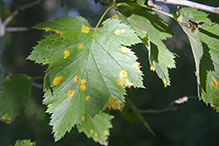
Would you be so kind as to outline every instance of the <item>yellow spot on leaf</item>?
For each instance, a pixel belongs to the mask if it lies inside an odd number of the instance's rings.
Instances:
[[[130,49],[123,46],[122,45],[121,52],[125,54],[125,53],[130,52]]]
[[[128,79],[126,79],[125,82],[125,86],[129,88],[131,88],[132,85],[133,87],[133,83],[130,83]]]
[[[211,76],[212,82],[212,84],[214,88],[217,88],[218,86],[218,82],[212,77]]]
[[[80,81],[80,76],[76,75],[74,78],[74,81],[77,83],[81,82]]]
[[[80,43],[78,47],[80,49],[84,48],[83,47],[83,44]]]
[[[64,53],[65,57],[64,55],[65,60],[70,54],[69,50],[65,50]]]
[[[136,63],[131,66],[133,66],[139,71],[137,72],[141,72],[140,67],[141,67],[139,62],[136,62]]]
[[[82,120],[85,121],[85,116],[82,116]]]
[[[90,132],[92,135],[94,131],[91,129],[90,128]]]
[[[119,18],[117,14],[115,14],[111,17],[116,18],[118,19]]]
[[[48,61],[48,59],[45,60]]]
[[[81,87],[80,88],[84,91],[86,88],[87,87],[83,84],[79,86]]]
[[[164,87],[167,87],[167,82],[166,78],[163,79]]]
[[[10,123],[11,119],[8,114],[9,113],[5,113],[1,118],[3,119],[10,120],[10,121],[4,121],[6,125],[7,124],[11,124],[11,121]]]
[[[86,100],[90,99],[90,96],[86,96]]]
[[[64,33],[58,30],[56,30],[54,31],[62,36],[63,34]]]
[[[44,27],[46,28],[43,28],[46,32],[52,29],[48,27]]]
[[[99,134],[96,133],[93,135],[97,136]]]
[[[121,70],[120,74],[119,74],[121,78],[125,78],[129,75],[128,74],[125,70]]]
[[[155,71],[155,69],[153,65],[151,65],[150,68],[151,71]]]
[[[63,78],[64,77],[59,76],[54,79],[53,83],[55,86],[60,84]]]
[[[121,86],[125,85],[124,84],[124,83],[120,78],[118,81],[117,79],[117,84]]]
[[[70,90],[67,92],[67,96],[71,97],[75,94],[75,90]]]
[[[90,28],[89,27],[85,27],[84,24],[81,29],[82,29],[82,32],[89,33],[90,32]]]
[[[109,134],[108,130],[105,130],[104,133],[105,135],[109,135]]]
[[[122,32],[120,31],[122,30],[119,29],[115,30],[114,34],[115,33],[117,35],[118,35]]]
[[[85,78],[84,80],[83,78],[81,81],[81,84],[85,84],[86,82]]]
[[[33,78],[31,77],[26,78],[29,80],[30,80]]]

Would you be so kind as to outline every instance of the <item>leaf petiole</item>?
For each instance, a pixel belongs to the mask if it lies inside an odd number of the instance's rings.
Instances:
[[[95,28],[95,29],[98,28],[103,19],[109,10],[115,7],[114,5],[113,5],[109,7],[104,13],[99,20]]]

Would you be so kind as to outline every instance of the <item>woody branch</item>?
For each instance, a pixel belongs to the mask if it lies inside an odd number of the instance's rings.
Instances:
[[[184,0],[148,0],[148,6],[153,7],[157,9],[162,10],[162,7],[161,6],[157,6],[157,5],[153,3],[158,2],[163,2],[165,4],[171,4],[175,5],[184,6],[190,7],[192,8],[201,10],[213,13],[219,14],[219,7],[214,7],[198,3],[190,1]]]

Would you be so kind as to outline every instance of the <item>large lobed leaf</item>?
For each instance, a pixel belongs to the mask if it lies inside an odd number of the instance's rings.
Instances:
[[[145,45],[148,50],[148,55],[150,66],[150,70],[155,71],[159,77],[163,82],[165,87],[169,85],[170,85],[170,80],[169,76],[168,69],[175,68],[175,63],[174,59],[175,57],[173,53],[169,51],[163,42],[163,40],[168,39],[166,38],[172,37],[172,33],[170,29],[166,23],[156,14],[142,8],[136,8],[135,12],[129,17],[125,17],[121,15],[119,15],[119,19],[122,19],[124,23],[130,25],[133,30],[135,30],[139,37],[141,38]]]
[[[8,117],[6,119],[10,120],[14,120],[16,116],[20,114],[20,109],[21,105],[24,106],[26,106],[29,100],[31,93],[31,87],[32,81],[31,77],[28,76],[24,74],[16,74],[6,78],[1,82],[2,90],[0,94],[0,116],[4,117]]]
[[[134,54],[128,47],[137,43],[142,42],[126,24],[121,24],[119,20],[113,19],[106,20],[101,28],[92,28],[84,18],[80,17],[62,17],[54,20],[54,22],[46,22],[36,25],[35,28],[56,32],[46,36],[45,39],[41,40],[32,53],[28,58],[37,62],[37,63],[48,64],[49,66],[45,76],[45,82],[44,86],[46,91],[45,95],[44,103],[48,105],[47,112],[52,114],[50,123],[53,127],[53,131],[56,141],[60,139],[68,130],[68,133],[75,124],[81,124],[83,116],[93,116],[103,109],[105,105],[109,108],[117,109],[121,109],[122,105],[124,101],[125,87],[144,87],[142,84],[142,74],[140,70],[139,63],[135,62],[137,58]]]
[[[187,25],[188,32],[192,35],[190,36],[193,40],[197,39],[196,44],[200,44],[192,48],[193,52],[193,53],[196,63],[196,67],[197,71],[196,72],[199,90],[199,97],[203,99],[202,100],[208,104],[208,103],[214,108],[218,111],[219,107],[219,101],[218,97],[219,91],[218,85],[219,79],[219,46],[218,48],[219,40],[219,25],[215,23],[212,23],[210,19],[207,18],[208,15],[206,13],[190,8],[184,8],[181,10],[182,14],[182,15],[185,19],[187,23],[186,22],[185,28]],[[192,46],[193,46],[195,42],[190,42]],[[191,37],[193,34],[195,36]]]

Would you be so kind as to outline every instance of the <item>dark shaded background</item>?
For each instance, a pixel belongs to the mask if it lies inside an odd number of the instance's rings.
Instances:
[[[148,131],[146,127],[140,122],[131,123],[123,118],[118,112],[114,111],[112,113],[116,117],[112,120],[113,128],[110,130],[109,145],[156,146],[166,145],[171,146],[192,146],[219,145],[219,114],[209,107],[197,98],[192,98],[186,103],[178,106],[178,110],[159,114],[143,114],[146,120],[154,131],[157,136],[153,137]],[[165,41],[170,50],[178,54],[180,57],[176,58],[177,68],[169,71],[171,79],[171,87],[164,88],[162,82],[157,76],[155,72],[149,71],[148,56],[146,48],[142,45],[138,45],[133,48],[139,58],[139,61],[143,67],[144,79],[144,84],[147,89],[128,89],[128,96],[139,109],[159,109],[167,107],[169,103],[183,96],[196,97],[197,93],[194,62],[192,56],[191,51],[187,37],[175,23],[170,20],[169,22],[175,37]],[[78,133],[77,129],[74,129],[58,142],[54,143],[51,127],[48,124],[51,116],[45,113],[46,107],[42,104],[43,94],[42,89],[33,87],[32,90],[32,96],[27,107],[22,109],[21,115],[17,117],[14,123],[10,125],[0,124],[0,146],[6,146],[10,144],[14,144],[17,139],[30,139],[37,142],[38,146],[54,146],[73,145],[75,146],[100,145],[92,140],[87,138],[83,133]],[[71,16],[80,15],[86,18],[94,27],[106,8],[99,5],[94,4],[93,0],[64,0],[64,6],[61,8],[61,0],[46,0],[45,3],[20,12],[16,18],[11,22],[9,26],[26,27],[30,27],[39,22],[50,20],[60,16]],[[24,73],[34,77],[37,76],[43,76],[46,68],[25,59],[32,49],[43,36],[44,32],[36,30],[32,30],[24,32],[8,32],[5,36],[5,48],[3,59],[7,71],[13,74],[18,73]],[[6,0],[6,8],[1,3],[2,19],[11,13],[16,7],[10,3],[10,0]],[[214,6],[219,6],[219,1],[211,0],[196,0],[199,2]],[[21,5],[35,0],[14,0],[17,4]],[[219,15],[209,15],[214,21],[218,21]],[[106,17],[112,16],[115,12],[111,11]],[[36,80],[35,83],[42,84],[42,80]],[[171,10],[175,10],[173,6],[170,6]]]

